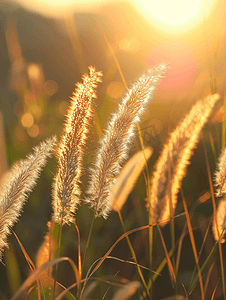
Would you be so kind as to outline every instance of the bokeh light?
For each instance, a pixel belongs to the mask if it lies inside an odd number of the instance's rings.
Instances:
[[[28,128],[32,126],[34,122],[34,119],[32,114],[27,112],[28,113],[24,113],[21,118],[21,122],[23,126]]]
[[[34,138],[38,136],[40,131],[38,126],[37,124],[33,124],[32,126],[27,129],[28,135]]]
[[[51,96],[55,94],[56,92],[57,94],[58,88],[58,84],[53,80],[47,80],[44,85],[44,91],[47,95]]]
[[[36,81],[40,80],[40,77],[41,79],[43,73],[39,65],[35,63],[30,63],[27,68],[28,75],[30,79]]]
[[[125,89],[121,82],[116,81],[112,81],[108,86],[107,88],[107,92],[108,96],[109,96],[113,99],[110,100],[118,99],[124,91]]]

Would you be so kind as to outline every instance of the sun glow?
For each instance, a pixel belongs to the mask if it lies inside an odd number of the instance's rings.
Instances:
[[[154,16],[156,18],[165,23],[172,24],[180,24],[186,22],[195,16],[197,12],[200,5],[200,0],[157,0],[159,1],[152,0],[150,1],[144,0],[144,4],[150,12],[150,14]]]
[[[98,12],[100,8],[105,6],[107,4],[114,3],[116,4],[126,2],[131,4],[151,23],[155,26],[160,27],[165,30],[171,30],[188,28],[189,26],[194,27],[203,20],[204,14],[207,18],[212,10],[213,6],[216,2],[215,0],[123,0],[52,0],[13,0],[20,3],[29,9],[38,11],[42,14],[50,16],[60,16],[65,12],[73,10],[76,11],[91,12]]]
[[[177,29],[179,30],[190,27],[194,27],[199,23],[203,21],[204,16],[208,16],[213,8],[214,0],[153,0],[142,0],[143,5],[137,6],[140,10],[143,15],[146,15],[146,18],[152,23],[161,28],[165,30]]]

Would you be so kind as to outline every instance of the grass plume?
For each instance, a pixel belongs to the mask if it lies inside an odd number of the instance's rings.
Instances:
[[[216,212],[216,216],[213,219],[213,223],[212,228],[214,237],[217,242],[220,239],[221,235],[225,236],[226,216],[226,196],[225,198],[226,190],[226,147],[222,152],[219,158],[217,168],[218,166],[218,169],[215,174],[215,178],[216,194],[217,197],[224,197],[220,199],[220,200],[218,204]],[[221,243],[225,243],[225,239],[221,238]]]
[[[71,99],[71,104],[67,112],[65,125],[64,128],[64,132],[59,143],[57,156],[58,160],[58,170],[54,178],[53,189],[52,193],[53,199],[52,204],[54,213],[53,214],[53,221],[63,225],[74,221],[74,214],[79,202],[80,189],[79,186],[80,177],[82,173],[82,164],[84,153],[84,146],[86,142],[89,129],[90,122],[93,115],[92,102],[95,97],[96,99],[96,91],[97,83],[101,81],[102,72],[97,72],[94,67],[89,67],[89,75],[83,75],[83,83],[78,83]]]
[[[2,258],[2,253],[4,248],[8,246],[7,240],[7,236],[10,234],[10,230],[17,221],[22,211],[23,206],[28,196],[33,189],[39,176],[41,171],[45,165],[48,157],[50,156],[56,143],[56,137],[52,136],[41,143],[33,149],[33,153],[29,154],[26,159],[16,162],[11,168],[3,177],[1,181],[0,211],[0,261]]]
[[[112,189],[116,181],[116,178],[119,174],[122,165],[128,155],[129,147],[135,136],[136,123],[140,121],[140,118],[150,100],[153,96],[153,93],[162,75],[166,68],[165,65],[159,65],[140,77],[125,93],[117,110],[113,113],[100,141],[100,147],[96,155],[96,160],[91,171],[89,186],[88,186],[86,202],[95,212],[95,216],[100,216],[107,217],[112,207]]]
[[[147,159],[147,162],[154,150],[150,147],[145,147],[144,151],[140,151],[133,155],[125,165],[122,170],[120,174],[117,178],[116,184],[114,186],[112,191],[114,202],[113,200],[113,205],[112,209],[117,211],[122,209],[122,208],[126,201],[129,195],[133,189],[136,183],[138,178],[143,170]]]
[[[204,125],[207,121],[213,107],[219,98],[218,93],[213,95],[210,95],[203,100],[198,101],[184,119],[171,134],[167,143],[164,147],[155,167],[155,171],[151,179],[151,207],[153,222],[160,222],[163,226],[174,213],[177,201],[177,194],[181,185],[181,182],[186,173],[186,169],[193,150],[198,142],[200,133]]]
[[[219,188],[216,189],[216,195],[217,197],[221,197],[222,195],[226,194],[226,149],[224,149],[221,154],[219,158],[219,161],[217,167],[218,167],[218,171],[215,174],[215,186]]]
[[[226,242],[224,241],[226,240],[220,237],[222,236],[220,235],[224,236],[225,232],[226,222],[226,197],[222,198],[218,204],[217,209],[216,218],[217,219],[213,218],[213,224],[212,228],[215,240],[217,241],[221,238],[221,240],[219,241],[222,243]]]

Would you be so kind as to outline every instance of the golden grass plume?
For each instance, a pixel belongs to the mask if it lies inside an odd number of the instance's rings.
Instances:
[[[181,123],[176,127],[175,131],[171,133],[168,142],[164,147],[162,152],[156,164],[154,172],[151,179],[151,210],[153,223],[159,222],[163,227],[169,219],[174,213],[177,201],[177,194],[181,185],[181,182],[186,173],[187,166],[193,150],[198,142],[200,133],[204,125],[207,121],[213,107],[218,99],[221,97],[217,94],[207,96],[204,100],[198,101],[193,107]]]
[[[215,173],[215,177],[216,195],[218,197],[224,197],[220,199],[220,200],[217,207],[217,211],[216,215],[213,219],[212,226],[213,234],[216,241],[220,239],[221,235],[223,236],[226,234],[222,231],[225,231],[226,221],[226,168],[226,147],[222,152],[218,160],[217,169]],[[225,243],[225,239],[221,238],[221,243]]]
[[[163,74],[166,68],[167,67],[162,64],[157,67],[153,68],[143,75],[127,90],[122,98],[117,110],[113,113],[100,141],[100,146],[96,155],[96,160],[90,172],[90,179],[87,191],[87,197],[85,201],[95,212],[96,217],[99,216],[107,217],[112,207],[112,189],[120,172],[123,163],[128,155],[129,147],[135,136],[135,131],[136,125],[139,121],[142,114],[147,107],[149,100],[153,97],[153,93]]]
[[[216,195],[217,197],[221,197],[222,195],[226,194],[226,147],[222,152],[219,158],[217,167],[218,169],[215,174],[215,186],[219,188],[216,189]]]
[[[76,89],[71,98],[71,103],[66,116],[66,120],[64,128],[64,132],[59,143],[57,156],[58,160],[58,170],[54,178],[52,194],[53,198],[52,202],[53,210],[53,221],[60,224],[64,225],[65,223],[69,224],[74,221],[74,214],[79,202],[80,189],[79,186],[80,179],[82,172],[82,164],[84,153],[84,146],[86,142],[89,129],[90,122],[93,115],[92,102],[95,97],[96,99],[96,91],[97,83],[101,81],[102,73],[97,71],[93,67],[89,67],[89,75],[83,75],[83,82],[77,84]]]
[[[120,174],[117,178],[117,180],[114,186],[112,191],[113,197],[113,206],[112,208],[117,211],[121,210],[133,188],[146,163],[152,154],[154,150],[150,147],[146,147],[143,152],[142,150],[133,155],[125,165],[122,170]]]
[[[1,261],[3,249],[8,246],[7,240],[7,236],[10,234],[10,230],[17,221],[22,211],[22,208],[29,194],[33,189],[39,176],[41,171],[45,165],[48,157],[50,156],[53,150],[56,143],[56,137],[52,136],[39,144],[38,146],[34,147],[33,152],[28,155],[26,159],[18,161],[13,165],[9,171],[5,173],[0,183],[1,188],[0,205],[0,259]]]
[[[221,243],[224,243],[226,239],[222,238],[225,234],[226,222],[226,197],[225,197],[221,199],[220,200],[217,207],[217,211],[216,218],[213,217],[212,228],[214,237],[217,242],[220,238],[221,236]]]

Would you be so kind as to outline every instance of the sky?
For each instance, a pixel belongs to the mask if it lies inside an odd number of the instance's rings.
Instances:
[[[179,27],[181,32],[183,28],[185,29],[196,26],[203,21],[203,16],[208,17],[212,10],[215,2],[214,0],[142,0],[126,0],[130,3],[148,20],[157,27],[160,27],[165,30],[173,30],[177,31]],[[105,6],[110,3],[118,4],[126,1],[121,0],[52,0],[15,0],[24,6],[30,9],[49,16],[60,17],[62,13],[72,9],[75,11],[95,12],[99,11],[101,7]]]

